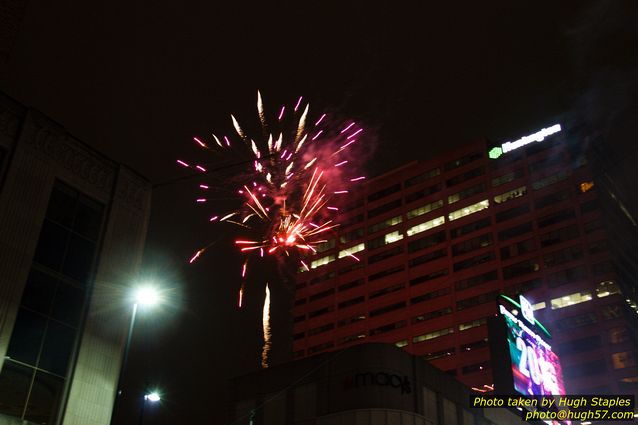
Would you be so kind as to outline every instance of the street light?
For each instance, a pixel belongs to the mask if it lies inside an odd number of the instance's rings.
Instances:
[[[125,344],[123,352],[123,356],[117,383],[115,399],[110,423],[113,424],[114,420],[122,393],[121,386],[122,379],[127,363],[130,346],[136,317],[138,308],[138,306],[149,307],[159,304],[162,300],[160,292],[154,286],[145,285],[135,289],[132,297],[133,307]],[[151,395],[159,397],[160,396],[155,393],[145,395],[145,401],[146,397]],[[153,401],[159,401],[157,400],[150,400]]]
[[[145,394],[144,394],[140,411],[139,421],[139,425],[143,425],[144,412],[145,408],[147,402],[153,403],[157,403],[161,400],[161,396],[160,395],[157,391],[155,391]]]

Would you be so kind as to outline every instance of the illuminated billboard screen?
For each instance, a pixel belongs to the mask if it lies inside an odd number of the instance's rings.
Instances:
[[[511,364],[513,390],[524,395],[565,395],[565,391],[559,358],[552,350],[550,345],[536,331],[532,330],[534,326],[519,316],[514,314],[502,305],[499,306],[501,315],[504,320],[506,331],[506,338]]]

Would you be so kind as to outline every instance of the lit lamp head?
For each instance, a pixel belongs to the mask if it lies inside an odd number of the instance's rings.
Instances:
[[[154,391],[150,393],[144,395],[144,400],[149,401],[153,403],[158,402],[161,400],[160,394],[158,392]]]
[[[161,302],[161,297],[159,292],[157,289],[150,286],[144,286],[137,289],[134,294],[134,302],[139,305],[144,306],[153,306]]]

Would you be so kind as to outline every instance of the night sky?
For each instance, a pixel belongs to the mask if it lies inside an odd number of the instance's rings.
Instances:
[[[73,135],[117,161],[129,165],[155,184],[174,180],[187,174],[174,163],[177,158],[194,158],[197,153],[191,137],[232,133],[231,112],[243,122],[256,123],[256,91],[262,91],[267,109],[293,104],[301,94],[310,101],[316,117],[323,109],[364,123],[373,155],[362,171],[372,176],[413,159],[421,159],[481,136],[496,141],[512,140],[561,120],[583,120],[622,143],[635,143],[635,123],[626,117],[636,115],[636,47],[638,22],[635,1],[528,1],[387,3],[339,2],[244,3],[198,2],[83,2],[30,0],[8,58],[6,76],[0,88],[25,105],[35,107],[63,125]],[[139,315],[125,381],[125,398],[118,424],[136,423],[138,394],[146,384],[159,387],[165,396],[162,405],[145,414],[147,424],[224,423],[226,379],[258,369],[259,362],[263,281],[251,282],[244,311],[235,308],[241,258],[234,254],[231,231],[223,232],[207,223],[210,210],[194,205],[195,181],[159,186],[155,191],[143,271],[171,290],[172,303],[157,312]],[[273,285],[275,323],[286,323],[289,294],[283,285]],[[218,241],[198,263],[189,266],[186,261],[198,247],[212,240]],[[288,348],[284,331],[275,328],[275,356],[283,359]]]

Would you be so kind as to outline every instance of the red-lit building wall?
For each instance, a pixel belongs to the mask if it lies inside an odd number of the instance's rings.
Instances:
[[[612,263],[605,229],[591,172],[584,155],[569,147],[568,137],[561,134],[506,154],[495,160],[488,158],[486,141],[479,141],[427,161],[411,163],[371,180],[342,207],[342,226],[310,261],[311,271],[299,272],[295,291],[293,345],[295,359],[370,341],[394,343],[413,354],[420,355],[469,386],[486,391],[493,382],[485,319],[496,312],[497,295],[524,293],[536,306],[536,315],[555,336],[550,342],[561,357],[569,392],[632,392],[638,376],[635,360],[635,337],[631,328],[636,312],[619,292],[618,278]]]

